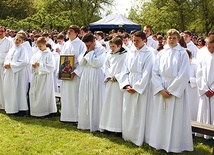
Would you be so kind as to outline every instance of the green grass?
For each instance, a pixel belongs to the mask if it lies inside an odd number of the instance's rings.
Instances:
[[[131,143],[125,141],[121,138],[117,137],[113,134],[107,135],[102,133],[96,132],[92,133],[88,131],[79,130],[73,125],[69,123],[63,123],[59,122],[59,117],[54,117],[42,119],[31,117],[22,116],[24,117],[13,116],[7,115],[1,109],[0,114],[0,155],[35,155],[39,154],[46,155],[59,155],[82,154],[80,155],[89,154],[103,154],[114,155],[116,154],[121,155],[125,154],[136,155],[140,154],[147,155],[158,155],[165,154],[155,150],[155,149],[146,144],[145,143],[142,147],[138,147]],[[202,138],[194,138],[194,152],[185,152],[181,154],[188,155],[211,155],[212,149],[209,145],[202,144],[205,140]]]

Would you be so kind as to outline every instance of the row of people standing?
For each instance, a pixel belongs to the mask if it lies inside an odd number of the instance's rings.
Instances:
[[[69,81],[63,80],[61,91],[62,96],[61,101],[62,106],[61,117],[61,121],[73,121],[78,122],[77,129],[89,129],[90,131],[105,130],[113,132],[121,132],[124,139],[130,141],[139,146],[145,142],[158,149],[163,149],[169,152],[180,152],[185,150],[192,151],[193,147],[191,127],[190,111],[187,96],[186,86],[189,80],[189,60],[186,51],[178,43],[180,35],[175,29],[168,32],[169,41],[166,47],[165,51],[161,52],[159,59],[155,61],[154,51],[145,44],[147,38],[145,33],[141,31],[135,32],[133,36],[133,42],[136,49],[133,51],[125,52],[126,50],[122,48],[122,41],[116,37],[108,43],[113,52],[107,54],[102,46],[97,42],[92,34],[86,34],[82,39],[88,49],[79,55],[74,55],[79,59],[76,61],[83,69],[80,79],[79,86],[75,92],[74,88],[69,91],[64,89],[64,83],[76,84],[73,80]],[[76,102],[72,102],[63,100],[63,96],[70,98],[76,97],[76,91],[79,91]],[[68,120],[64,119],[67,111],[67,115],[76,113],[76,118]],[[72,105],[78,102],[78,112],[73,110]],[[66,54],[76,54],[76,49],[72,50]],[[105,77],[106,84],[105,87],[103,82]],[[77,38],[78,32],[72,42]],[[103,72],[102,67],[104,67],[105,75]],[[82,45],[81,40],[78,45]],[[155,97],[152,96],[154,91]],[[152,70],[154,73],[152,78]],[[151,84],[153,80],[154,86]],[[75,88],[71,84],[70,87]],[[66,105],[66,109],[62,107]]]
[[[70,26],[68,33],[69,41],[65,43],[65,47],[60,54],[71,54],[75,55],[75,70],[71,74],[71,80],[62,80],[61,90],[62,98],[61,100],[62,108],[60,120],[68,122],[78,122],[78,129],[88,129],[95,131],[102,129],[117,132],[122,132],[124,140],[129,140],[140,146],[145,141],[157,149],[161,148],[169,152],[179,152],[185,150],[192,150],[191,136],[190,120],[188,114],[188,103],[184,97],[183,92],[186,79],[188,75],[188,58],[186,62],[186,55],[182,52],[172,52],[172,48],[176,47],[174,51],[184,50],[177,45],[179,38],[178,32],[174,30],[168,33],[169,41],[172,40],[164,50],[169,52],[161,52],[158,62],[164,62],[163,64],[159,63],[155,64],[157,71],[153,78],[157,73],[157,79],[152,78],[154,84],[156,81],[157,88],[152,86],[150,81],[154,59],[154,54],[152,50],[145,45],[146,39],[145,33],[141,32],[135,32],[133,40],[136,50],[129,52],[125,52],[126,50],[121,48],[121,43],[117,43],[117,38],[110,41],[110,46],[113,52],[106,54],[105,49],[97,42],[92,34],[86,34],[81,40],[77,37],[80,29],[76,26]],[[170,127],[174,127],[169,133],[175,133],[183,139],[179,142],[175,139],[179,138],[175,135],[168,137],[163,145],[157,145],[159,140],[161,140],[170,134],[166,133]],[[180,96],[182,97],[182,106],[185,102],[187,107],[179,108],[171,107],[172,103],[177,106],[180,104],[175,104]],[[183,127],[179,135],[175,128],[179,121]],[[184,76],[179,75],[179,79],[172,80],[176,75],[179,68]],[[186,147],[178,147],[183,140],[186,140]],[[152,115],[154,114],[161,114],[158,121]],[[154,89],[157,94],[155,98],[152,97]],[[173,58],[178,59],[178,63],[172,62]],[[104,61],[106,64],[104,65],[106,76],[104,76],[103,69]],[[163,103],[163,106],[154,105],[154,103]],[[173,143],[172,147],[168,148],[168,142]],[[171,98],[167,101],[162,102],[163,98]],[[37,67],[37,61],[30,65]],[[186,119],[181,121],[180,113],[184,113],[182,119]],[[117,123],[110,124],[106,124],[114,120]],[[106,77],[106,88],[103,82]],[[40,96],[41,91],[34,94]],[[116,99],[119,106],[115,107]],[[164,80],[164,86],[159,82]],[[163,136],[156,140],[159,134]],[[155,135],[152,140],[151,133]],[[156,129],[160,128],[160,134]],[[114,49],[115,46],[121,50]],[[176,117],[170,120],[175,114]],[[165,87],[161,90],[157,90],[163,87]],[[51,91],[46,88],[45,91]],[[120,127],[115,127],[116,124]],[[182,55],[181,59],[178,58]]]

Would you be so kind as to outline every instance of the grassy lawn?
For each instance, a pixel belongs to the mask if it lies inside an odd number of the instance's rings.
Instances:
[[[63,123],[59,122],[59,116],[48,118],[42,119],[38,119],[33,117],[29,117],[23,116],[24,117],[6,115],[1,109],[0,114],[0,155],[34,155],[38,154],[47,155],[51,154],[55,155],[86,154],[104,154],[113,155],[117,154],[121,155],[126,154],[135,155],[139,154],[148,155],[158,155],[165,154],[158,151],[146,144],[145,143],[142,147],[138,147],[129,142],[125,142],[121,137],[117,137],[113,134],[107,135],[102,133],[96,132],[92,133],[87,131],[78,130],[73,124],[67,123]],[[210,145],[201,144],[205,141],[203,138],[194,138],[194,152],[186,152],[181,154],[188,155],[211,155],[212,149]]]

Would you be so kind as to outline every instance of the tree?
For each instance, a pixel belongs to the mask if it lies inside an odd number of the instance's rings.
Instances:
[[[214,22],[213,17],[214,19],[214,12],[212,11],[214,8],[214,0],[155,0],[149,1],[145,0],[143,1],[137,0],[137,4],[140,4],[132,8],[129,15],[129,18],[136,22],[141,24],[144,25],[152,25],[154,31],[157,32],[159,31],[164,32],[171,28],[175,28],[179,30],[179,31],[190,30],[193,32],[198,31],[196,32],[201,32],[201,28],[207,32],[211,30],[213,26]]]

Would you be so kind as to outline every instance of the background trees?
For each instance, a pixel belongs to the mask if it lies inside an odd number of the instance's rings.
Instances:
[[[0,23],[8,27],[15,29],[56,29],[59,31],[66,29],[69,25],[74,24],[81,26],[86,25],[97,20],[101,18],[101,13],[103,16],[104,11],[106,15],[113,11],[105,8],[114,5],[114,0],[0,0]],[[207,33],[214,28],[214,0],[136,0],[134,1],[132,0],[133,4],[128,17],[135,22],[141,24],[142,26],[147,25],[152,25],[154,32],[165,32],[171,28],[175,28],[181,31],[190,30],[196,33],[200,33],[204,32]]]
[[[138,23],[142,25],[152,25],[154,32],[165,32],[171,28],[175,28],[181,31],[188,30],[192,30],[190,31],[200,33],[204,32],[207,33],[213,29],[214,23],[214,0],[137,0],[130,10],[129,18]]]

